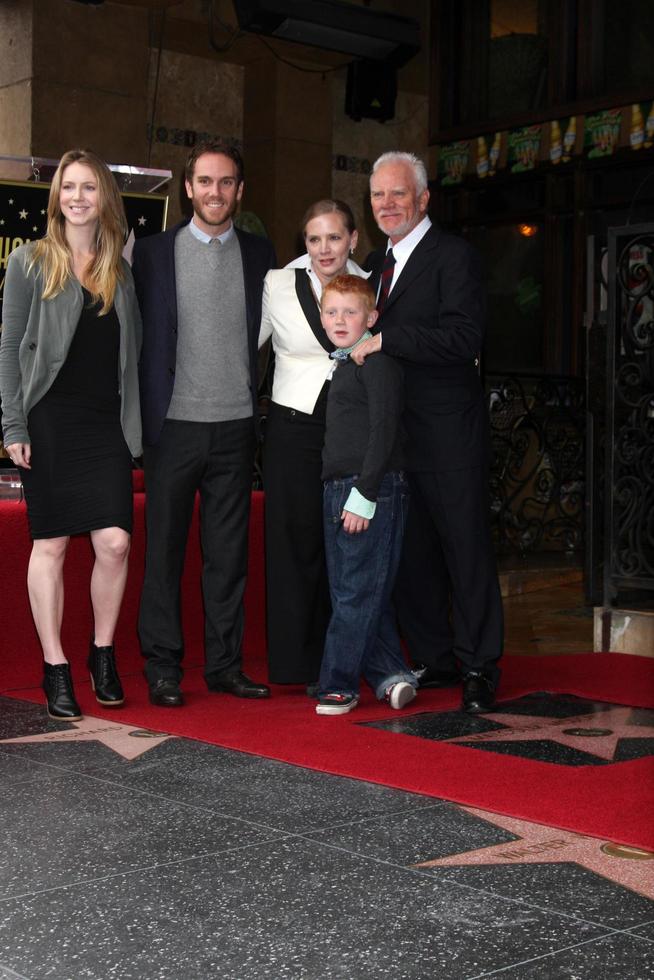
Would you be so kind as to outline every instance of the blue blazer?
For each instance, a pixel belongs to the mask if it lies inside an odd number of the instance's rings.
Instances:
[[[139,366],[140,395],[144,445],[154,445],[158,442],[172,397],[176,365],[177,329],[177,306],[174,249],[175,236],[189,221],[183,221],[167,231],[136,240],[132,268],[143,325],[143,341]],[[244,278],[253,417],[257,420],[257,343],[260,326],[263,283],[267,271],[276,265],[274,248],[269,240],[235,228],[241,250]]]

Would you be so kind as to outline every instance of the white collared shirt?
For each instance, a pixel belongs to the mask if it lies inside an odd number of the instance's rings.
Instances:
[[[231,237],[235,234],[233,223],[223,234],[216,236],[212,236],[207,234],[195,224],[194,218],[192,218],[188,226],[190,231],[196,239],[206,244],[209,244],[217,240],[220,244],[224,244],[229,241]]]
[[[432,223],[428,215],[425,216],[407,235],[394,245],[389,238],[387,242],[386,253],[392,246],[395,263],[391,285],[389,292],[391,292],[411,254],[416,247],[430,228]]]

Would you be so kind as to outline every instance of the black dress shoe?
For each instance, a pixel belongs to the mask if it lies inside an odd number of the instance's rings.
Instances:
[[[265,685],[256,683],[241,672],[238,671],[230,674],[220,676],[207,682],[210,691],[230,693],[238,697],[247,698],[266,698],[270,696],[270,689]]]
[[[121,683],[117,673],[114,656],[114,646],[97,647],[93,639],[90,643],[87,665],[91,676],[91,682],[97,701],[104,706],[121,706],[124,702],[124,695]]]
[[[153,705],[165,707],[173,707],[182,706],[184,702],[183,696],[177,681],[170,678],[164,678],[157,681],[149,686],[149,700]]]
[[[412,671],[418,682],[419,688],[442,688],[455,686],[461,683],[462,677],[459,671],[455,670],[441,670],[420,664],[416,664]]]
[[[75,697],[70,672],[69,664],[65,663],[53,665],[44,662],[44,676],[42,685],[47,701],[47,713],[52,719],[71,722],[81,720],[82,716],[81,711]]]
[[[462,708],[465,712],[476,714],[490,711],[495,703],[493,683],[481,673],[471,672],[463,678],[463,693]]]

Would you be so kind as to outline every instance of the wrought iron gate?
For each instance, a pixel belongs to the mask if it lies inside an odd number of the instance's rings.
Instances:
[[[607,303],[605,360],[606,366],[605,406],[603,424],[595,427],[595,446],[599,434],[603,444],[603,474],[595,473],[594,486],[603,475],[602,513],[603,533],[603,606],[611,606],[621,595],[625,601],[654,599],[654,224],[609,228],[606,268]]]
[[[497,554],[525,556],[529,553],[551,551],[577,552],[583,548],[584,464],[584,391],[581,379],[549,375],[506,375],[487,378],[493,453],[490,483],[492,530]]]

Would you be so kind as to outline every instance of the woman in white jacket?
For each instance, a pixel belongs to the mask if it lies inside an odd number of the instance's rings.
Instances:
[[[358,240],[352,210],[343,201],[327,199],[316,202],[307,211],[301,224],[308,253],[290,263],[285,269],[269,271],[264,286],[260,346],[271,336],[275,359],[272,399],[265,425],[264,464],[268,663],[271,683],[306,683],[310,692],[318,677],[330,611],[329,592],[323,545],[321,461],[327,394],[335,363],[328,355],[334,349],[321,326],[319,304],[324,285],[341,273],[369,276],[350,259]]]

